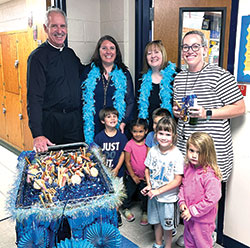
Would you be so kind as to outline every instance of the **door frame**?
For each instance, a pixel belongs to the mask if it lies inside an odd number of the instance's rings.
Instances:
[[[183,23],[183,13],[186,12],[190,11],[193,12],[210,12],[217,11],[221,12],[222,16],[221,17],[221,27],[224,27],[226,22],[226,19],[227,11],[226,7],[180,7],[179,10],[179,25],[178,44],[178,67],[181,68],[181,50]],[[219,55],[220,53],[219,60],[219,64],[217,64],[221,67],[223,67],[223,53],[224,47],[225,33],[225,29],[223,28],[221,28],[220,36]]]
[[[152,31],[150,16],[150,9],[152,6],[152,0],[136,0],[135,3],[135,89],[136,95],[138,90],[138,85],[137,83],[140,76],[140,72],[142,71],[143,61],[144,50],[148,42],[151,41],[151,34],[152,36],[151,29]]]

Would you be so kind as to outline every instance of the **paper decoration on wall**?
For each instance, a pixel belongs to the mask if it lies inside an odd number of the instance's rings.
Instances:
[[[238,66],[237,81],[240,82],[250,82],[250,16],[242,16],[241,36],[240,39],[239,58]]]

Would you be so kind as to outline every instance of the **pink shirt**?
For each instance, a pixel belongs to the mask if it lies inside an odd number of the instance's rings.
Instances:
[[[179,205],[185,203],[187,206],[192,216],[193,221],[205,223],[213,223],[215,220],[217,212],[217,204],[221,196],[221,183],[219,179],[215,175],[213,169],[209,166],[206,171],[201,167],[195,168],[191,165],[184,167],[184,175],[182,180],[182,184],[178,195],[179,199]]]
[[[139,178],[143,179],[145,176],[145,166],[144,162],[146,158],[147,154],[147,148],[145,144],[145,143],[142,145],[138,145],[132,138],[126,145],[124,149],[126,152],[130,153],[131,157],[131,165],[134,172]]]

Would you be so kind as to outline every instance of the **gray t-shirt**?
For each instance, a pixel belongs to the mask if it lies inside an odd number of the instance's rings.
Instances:
[[[148,153],[147,157],[145,161],[145,165],[150,171],[150,181],[152,189],[156,189],[162,186],[167,184],[173,180],[174,180],[175,175],[182,175],[184,166],[184,159],[182,154],[177,147],[175,147],[165,154],[161,153],[161,152],[157,144],[151,148]],[[177,195],[179,191],[179,187],[177,187],[160,195],[156,197],[156,200],[160,202],[176,202],[178,199]]]

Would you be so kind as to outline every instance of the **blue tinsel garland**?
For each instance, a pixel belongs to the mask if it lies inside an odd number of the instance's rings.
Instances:
[[[95,108],[94,91],[96,87],[97,81],[101,76],[99,67],[98,69],[92,62],[91,66],[92,68],[88,75],[87,79],[82,83],[82,95],[84,103],[83,104],[83,113],[84,127],[85,143],[89,144],[93,142],[94,134],[94,129],[95,125],[94,122]],[[110,73],[111,79],[116,89],[113,97],[114,101],[114,106],[117,110],[119,114],[118,125],[119,125],[125,114],[126,106],[125,99],[125,95],[127,91],[126,77],[122,70],[115,66],[115,69]]]
[[[171,103],[172,93],[172,89],[171,82],[173,81],[175,73],[176,73],[175,69],[176,67],[174,63],[169,62],[168,66],[159,72],[163,77],[160,83],[160,91],[159,95],[161,100],[161,108],[164,108],[168,110],[172,115],[172,107]],[[143,75],[141,87],[139,91],[140,93],[138,102],[139,106],[139,113],[138,117],[141,118],[146,119],[150,116],[148,116],[149,101],[150,93],[152,89],[152,71],[150,68],[147,73]]]

